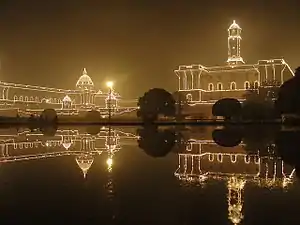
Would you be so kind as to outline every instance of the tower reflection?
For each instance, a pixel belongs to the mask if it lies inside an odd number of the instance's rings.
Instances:
[[[220,143],[204,138],[196,139],[191,136],[185,148],[178,154],[178,167],[174,174],[181,184],[185,186],[195,185],[201,187],[205,187],[207,183],[213,180],[219,180],[225,183],[227,188],[228,217],[232,224],[240,224],[244,217],[243,213],[244,197],[244,191],[247,184],[250,184],[269,189],[275,188],[283,190],[287,190],[294,181],[295,170],[293,166],[285,163],[282,158],[276,155],[276,151],[268,151],[269,155],[259,150],[255,152],[252,151],[250,156],[246,150],[244,141],[235,146],[227,143],[220,145]],[[227,140],[232,143],[238,143],[240,138],[231,137]],[[271,145],[265,150],[272,149]],[[218,132],[218,136],[222,131]]]

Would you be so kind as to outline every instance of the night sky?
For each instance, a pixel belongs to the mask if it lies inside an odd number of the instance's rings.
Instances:
[[[197,1],[162,0],[158,1],[105,1],[55,0],[51,1],[35,0],[0,0],[0,57],[1,63],[0,80],[5,81],[43,85],[66,88],[73,88],[83,68],[87,67],[88,73],[99,88],[104,88],[104,82],[112,78],[116,83],[116,89],[123,95],[127,97],[136,97],[153,87],[163,87],[171,91],[177,88],[176,77],[173,72],[180,64],[188,64],[197,63],[209,66],[224,64],[227,58],[227,29],[234,18],[243,29],[242,38],[241,53],[245,61],[249,63],[255,63],[259,59],[266,59],[282,57],[294,68],[300,65],[298,59],[300,50],[299,13],[300,2],[295,0],[275,1],[252,0],[234,1],[223,0]]]

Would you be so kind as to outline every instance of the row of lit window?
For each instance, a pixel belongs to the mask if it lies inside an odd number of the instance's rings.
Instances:
[[[38,97],[34,97],[30,96],[32,97],[24,96],[26,97],[21,96],[19,97],[15,95],[14,97],[14,101],[18,101],[33,102],[42,102],[43,100],[44,99],[47,103],[62,103],[62,100],[61,99],[53,98],[53,99],[51,98],[47,99],[47,100],[43,98],[43,99],[40,100]]]
[[[230,85],[230,90],[236,90],[237,88],[236,82],[231,82]],[[245,81],[244,84],[244,89],[250,89],[251,87],[250,83],[249,81]],[[223,85],[220,81],[218,84],[217,82],[216,90],[223,90]],[[208,90],[211,91],[215,90],[214,85],[213,83],[209,83],[208,86]],[[259,86],[259,82],[257,81],[255,81],[253,87],[255,89],[257,89]]]
[[[14,149],[18,149],[19,147],[19,149],[28,148],[38,148],[39,146],[39,142],[31,142],[27,143],[14,143]],[[47,148],[49,146],[60,146],[62,144],[61,141],[47,141],[46,144]]]

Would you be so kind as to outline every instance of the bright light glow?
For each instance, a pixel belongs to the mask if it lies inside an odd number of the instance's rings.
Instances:
[[[113,159],[112,158],[108,158],[106,162],[108,166],[108,167],[112,167],[113,163]]]
[[[110,88],[111,90],[113,87],[114,83],[112,81],[108,81],[107,83],[106,81],[106,86]]]

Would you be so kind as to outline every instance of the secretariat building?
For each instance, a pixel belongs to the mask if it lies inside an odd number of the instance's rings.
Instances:
[[[84,114],[88,111],[92,110],[96,110],[105,115],[108,111],[108,107],[112,108],[114,113],[128,112],[137,108],[131,106],[136,106],[135,102],[129,102],[130,107],[125,107],[126,106],[126,101],[121,101],[121,96],[111,88],[111,90],[103,92],[96,88],[91,78],[88,74],[86,69],[83,69],[82,75],[78,77],[77,82],[74,82],[74,89],[64,89],[49,87],[45,87],[23,84],[11,83],[0,81],[0,116],[9,116],[39,114],[45,109],[50,108],[55,109],[59,115],[77,115]],[[125,106],[121,107],[124,102]]]
[[[216,101],[223,98],[234,98],[242,100],[246,90],[252,88],[252,87],[257,88],[265,81],[276,81],[281,84],[292,77],[294,73],[284,59],[276,59],[260,60],[255,64],[246,64],[241,54],[242,30],[241,28],[234,20],[228,30],[228,56],[226,65],[222,66],[207,67],[200,64],[186,65],[181,65],[175,72],[178,79],[178,90],[184,94],[189,102],[196,104],[214,103]]]

